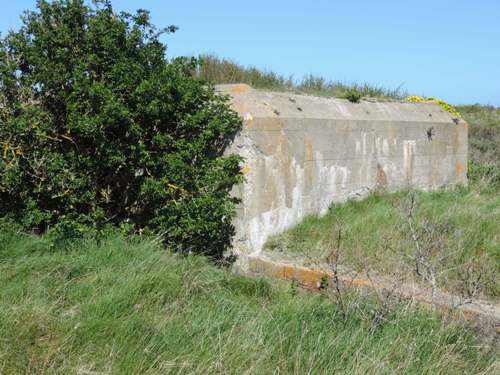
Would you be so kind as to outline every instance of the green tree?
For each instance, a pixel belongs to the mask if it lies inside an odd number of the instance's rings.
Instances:
[[[238,115],[228,107],[227,98],[216,95],[213,85],[194,77],[201,61],[193,58],[166,59],[166,46],[159,40],[162,34],[175,32],[174,26],[160,30],[151,25],[148,11],[138,10],[135,15],[115,12],[109,1],[95,1],[90,7],[82,0],[39,0],[35,11],[24,12],[22,27],[0,39],[0,215],[21,223],[25,229],[41,233],[53,228],[70,235],[111,226],[126,225],[136,231],[154,231],[163,235],[168,246],[181,251],[191,251],[219,257],[228,246],[233,232],[231,222],[236,202],[229,193],[233,185],[241,181],[239,155],[224,156],[224,150],[243,124]]]

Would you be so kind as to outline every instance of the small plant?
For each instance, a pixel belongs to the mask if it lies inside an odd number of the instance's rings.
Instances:
[[[353,103],[359,103],[362,97],[362,93],[358,90],[355,88],[349,88],[345,93],[343,97]]]
[[[320,291],[321,290],[326,290],[329,286],[329,279],[327,275],[323,275],[321,278],[319,286]]]
[[[293,279],[291,282],[290,287],[290,292],[291,296],[296,296],[298,292],[299,284],[297,280]]]
[[[342,225],[339,221],[333,229],[336,234],[336,239],[332,240],[330,253],[328,255],[326,259],[329,268],[332,273],[331,282],[332,286],[330,296],[335,300],[344,319],[347,318],[347,311],[348,307],[346,303],[345,296],[345,286],[341,279],[341,275],[339,267],[341,254],[342,228]],[[327,278],[328,285],[330,284]],[[321,281],[323,284],[323,277]]]

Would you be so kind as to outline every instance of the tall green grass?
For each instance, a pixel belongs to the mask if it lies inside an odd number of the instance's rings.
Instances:
[[[286,284],[273,285],[264,280],[246,278],[215,267],[200,257],[182,257],[165,252],[158,243],[151,240],[125,239],[115,235],[101,240],[84,240],[68,244],[63,248],[55,247],[47,237],[28,236],[3,229],[0,237],[0,374],[214,374],[323,373],[492,374],[499,369],[494,348],[482,345],[469,329],[456,322],[447,321],[434,313],[403,304],[397,305],[381,324],[373,324],[374,313],[379,307],[376,301],[349,295],[348,313],[343,315],[338,306],[320,296],[297,294]]]
[[[267,89],[279,91],[290,91],[321,96],[343,97],[351,90],[355,89],[364,97],[396,99],[404,98],[408,94],[400,87],[392,89],[363,83],[348,83],[331,80],[310,74],[296,80],[292,77],[286,77],[275,72],[261,70],[254,67],[246,67],[231,60],[218,57],[214,55],[202,55],[203,63],[198,72],[199,77],[218,84],[245,83],[257,89]]]
[[[469,158],[470,162],[469,169],[469,178],[472,183],[492,186],[500,191],[500,108],[496,108],[491,106],[470,105],[468,106],[459,106],[457,109],[469,124]]]
[[[410,233],[406,217],[406,207],[412,194],[416,197],[415,226],[420,226],[427,231],[422,233],[421,241],[437,241],[443,246],[430,256],[438,263],[440,258],[444,258],[440,267],[444,272],[439,274],[438,282],[441,287],[457,293],[463,293],[464,284],[462,279],[468,266],[483,273],[484,293],[491,297],[500,297],[500,282],[498,275],[500,260],[500,233],[497,228],[500,221],[500,195],[495,191],[482,191],[466,188],[459,188],[451,191],[427,192],[402,192],[390,194],[379,194],[375,193],[360,201],[352,201],[332,205],[328,213],[321,218],[313,216],[306,218],[302,223],[280,235],[271,238],[267,244],[267,251],[301,256],[320,262],[325,260],[337,246],[338,229],[341,231],[341,262],[361,271],[368,269],[383,275],[393,275],[402,270],[402,265],[413,267],[407,257],[415,251],[415,243]],[[412,274],[412,268],[408,268],[408,274]]]

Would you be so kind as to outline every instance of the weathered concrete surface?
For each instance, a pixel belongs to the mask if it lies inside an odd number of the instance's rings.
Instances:
[[[247,182],[235,188],[234,194],[242,199],[234,224],[237,232],[233,246],[239,254],[254,254],[259,252],[270,235],[277,234],[298,223],[307,215],[326,213],[331,203],[363,196],[376,189],[391,191],[409,187],[427,190],[466,183],[468,125],[462,120],[454,120],[450,114],[437,105],[429,103],[413,103],[389,101],[352,103],[346,100],[254,90],[246,85],[220,85],[219,91],[232,96],[232,106],[244,119],[244,128],[235,140],[229,152],[237,152],[247,160],[243,169]]]
[[[343,271],[339,274],[334,274],[328,267],[313,268],[305,267],[292,263],[274,261],[263,256],[249,256],[247,273],[258,276],[293,281],[308,289],[319,290],[326,281],[331,287],[336,277],[341,287],[361,287],[378,293],[388,291],[392,296],[414,301],[426,305],[439,307],[444,312],[452,312],[465,319],[479,319],[491,329],[500,333],[500,304],[480,299],[467,299],[466,303],[462,297],[452,295],[439,289],[433,293],[430,288],[426,288],[414,282],[403,282],[377,276],[359,277],[357,273]]]

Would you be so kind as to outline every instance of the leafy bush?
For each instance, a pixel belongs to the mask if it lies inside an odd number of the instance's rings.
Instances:
[[[109,1],[96,1],[94,6],[87,6],[83,0],[59,0],[50,2],[41,0],[36,11],[24,13],[22,28],[0,39],[0,215],[22,224],[23,228],[42,233],[53,227],[67,235],[76,236],[92,228],[97,230],[110,226],[127,226],[136,231],[160,231],[168,245],[182,251],[198,252],[218,256],[227,248],[233,231],[231,220],[236,202],[229,193],[233,184],[240,182],[239,155],[223,156],[228,144],[241,127],[241,119],[227,106],[227,98],[216,95],[213,86],[193,76],[201,61],[195,59],[180,58],[170,61],[165,58],[166,47],[158,38],[164,33],[175,32],[174,26],[159,31],[151,24],[148,12],[140,10],[134,15],[114,12]]]
[[[355,88],[350,88],[352,89],[347,90],[343,97],[353,103],[359,103],[362,97],[362,93]]]

